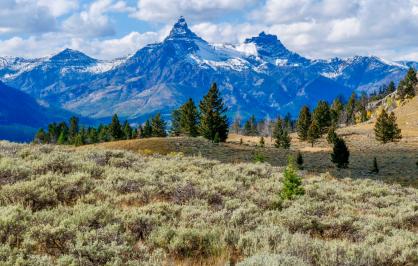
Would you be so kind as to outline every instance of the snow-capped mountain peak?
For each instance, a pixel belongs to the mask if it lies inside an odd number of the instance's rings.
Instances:
[[[68,48],[54,55],[48,59],[52,62],[61,63],[66,63],[71,62],[81,64],[93,64],[97,62],[99,60],[94,59],[79,51],[73,50]]]
[[[198,39],[202,39],[195,34],[195,33],[190,30],[184,17],[182,15],[174,25],[170,32],[169,36],[165,39],[167,40],[186,39]]]

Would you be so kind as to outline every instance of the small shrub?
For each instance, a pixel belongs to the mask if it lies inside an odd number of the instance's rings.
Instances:
[[[264,137],[262,136],[261,135],[260,141],[261,142],[259,142],[261,147],[264,147],[265,145]]]
[[[296,163],[299,169],[302,170],[303,168],[304,161],[301,152],[298,152],[297,155],[296,159]]]
[[[264,154],[260,153],[262,152],[256,151],[255,151],[253,155],[253,161],[256,163],[263,163],[265,162],[265,158]]]
[[[372,166],[371,173],[373,174],[377,174],[379,173],[379,169],[377,161],[377,159],[378,158],[374,157],[373,162],[373,168]]]
[[[290,200],[300,195],[304,195],[305,192],[303,187],[302,186],[302,182],[301,178],[297,175],[292,157],[289,157],[289,161],[288,165],[285,170],[284,174],[283,185],[282,189],[280,193],[281,198],[285,200]]]
[[[349,159],[350,153],[346,145],[345,141],[341,138],[337,138],[334,143],[333,152],[331,155],[331,159],[334,164],[336,164],[337,168],[347,168],[349,163]]]

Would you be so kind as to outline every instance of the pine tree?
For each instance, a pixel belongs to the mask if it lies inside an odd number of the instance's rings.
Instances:
[[[388,95],[396,91],[396,89],[395,84],[392,80],[387,87],[386,90],[385,94]]]
[[[218,133],[220,141],[223,142],[227,139],[228,135],[228,123],[226,114],[227,108],[225,107],[216,84],[215,82],[211,87],[209,91],[202,100],[199,105],[200,109],[200,121],[199,130],[201,135],[205,138],[213,141],[216,133]]]
[[[244,135],[249,136],[257,136],[259,133],[257,127],[257,123],[256,119],[254,115],[252,115],[246,122],[244,126]]]
[[[68,136],[70,144],[74,144],[75,138],[79,131],[79,122],[78,118],[73,116],[70,119],[69,136]]]
[[[40,144],[44,144],[48,143],[48,138],[46,133],[43,128],[39,129],[35,136],[34,141],[34,143]]]
[[[328,131],[327,138],[327,142],[330,144],[334,144],[335,141],[338,137],[335,131],[335,126],[331,126]]]
[[[273,137],[275,140],[275,147],[278,148],[282,147],[283,133],[284,135],[283,124],[283,120],[279,117],[276,122],[275,127],[273,131]]]
[[[184,104],[184,105],[180,107],[181,114],[180,117],[181,133],[191,137],[195,137],[198,136],[198,132],[199,114],[194,102],[191,98]]]
[[[92,127],[90,128],[88,128],[87,133],[87,140],[86,142],[91,144],[98,143],[99,141],[98,130],[96,128]]]
[[[350,98],[346,106],[346,111],[345,109],[346,115],[346,123],[349,124],[353,124],[355,121],[355,116],[354,118],[355,113],[356,101],[356,95],[357,94],[353,93]]]
[[[311,143],[312,147],[313,147],[315,142],[321,137],[321,133],[320,129],[316,120],[313,120],[310,126],[308,131],[307,138],[308,142]]]
[[[152,130],[151,122],[148,120],[147,120],[144,125],[143,130],[143,135],[142,133],[143,138],[148,138],[152,137],[153,133],[153,128]]]
[[[52,123],[48,125],[48,138],[50,143],[56,143],[58,139],[60,134],[60,130],[59,126],[55,123]]]
[[[297,123],[297,132],[300,140],[305,141],[307,140],[308,135],[308,131],[311,124],[311,114],[308,106],[303,106],[300,112]]]
[[[291,138],[287,130],[288,129],[284,130],[281,138],[281,147],[284,149],[289,149],[291,144]]]
[[[155,137],[165,137],[167,136],[166,131],[166,124],[164,120],[161,117],[160,113],[157,113],[152,119],[151,123],[152,131],[152,136]]]
[[[282,189],[280,193],[281,198],[284,200],[291,200],[298,196],[303,195],[305,193],[304,189],[302,185],[302,180],[297,174],[296,169],[293,158],[289,157],[289,161],[284,173],[283,184]]]
[[[416,71],[412,68],[410,68],[404,79],[401,81],[398,87],[398,93],[401,98],[401,99],[412,98],[416,95],[416,87],[418,83],[417,75]]]
[[[377,159],[378,158],[374,157],[373,162],[373,166],[371,172],[373,174],[377,174],[379,173],[379,169],[377,161]]]
[[[180,136],[181,132],[181,120],[180,122],[181,116],[181,110],[179,109],[177,109],[172,112],[171,128],[170,133],[173,136]]]
[[[60,134],[58,138],[57,143],[63,145],[61,144],[66,144],[68,142],[69,130],[69,129],[66,123],[65,122],[61,122],[59,125],[59,130]]]
[[[213,143],[217,144],[220,143],[220,139],[219,134],[220,133],[216,132],[213,140]]]
[[[293,130],[293,126],[292,117],[290,113],[289,112],[285,115],[284,120],[284,125],[285,129],[289,132],[292,132]]]
[[[392,111],[390,117],[385,110],[382,110],[382,111],[378,118],[377,117],[376,123],[374,129],[376,140],[384,144],[390,142],[395,142],[401,139],[402,138],[401,134],[401,130],[399,129],[397,124],[396,121],[396,117]]]
[[[313,113],[313,120],[316,120],[321,133],[322,134],[324,134],[331,125],[332,120],[331,119],[331,114],[329,106],[327,102],[323,101],[319,101],[318,104]]]
[[[331,161],[339,168],[347,168],[349,163],[349,159],[350,153],[346,145],[345,141],[341,138],[338,137],[335,141],[334,143],[333,152],[331,155]]]
[[[299,169],[302,170],[303,170],[303,166],[304,162],[303,157],[300,151],[297,153],[296,162],[296,163]]]
[[[98,128],[98,141],[101,142],[106,142],[110,141],[110,137],[108,128],[105,126],[101,124],[100,124]]]
[[[331,117],[332,124],[337,125],[340,123],[341,118],[344,107],[342,102],[340,98],[338,96],[333,102],[330,109]]]
[[[123,138],[123,134],[122,127],[121,125],[118,117],[117,114],[114,114],[113,118],[112,116],[112,121],[108,128],[110,136],[112,140],[119,140]]]
[[[124,139],[132,139],[133,135],[133,130],[131,126],[130,125],[126,119],[123,126],[123,133]]]

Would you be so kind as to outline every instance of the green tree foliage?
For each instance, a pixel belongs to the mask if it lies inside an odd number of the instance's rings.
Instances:
[[[322,134],[324,134],[331,125],[332,122],[330,109],[328,103],[325,101],[319,101],[318,104],[313,113],[313,120],[316,120],[321,133]]]
[[[339,96],[333,102],[330,109],[330,112],[332,124],[337,125],[340,123],[341,118],[344,108],[343,104]]]
[[[43,144],[48,143],[49,140],[48,137],[47,133],[46,133],[43,128],[39,129],[35,136],[34,143]]]
[[[153,130],[151,124],[152,123],[148,120],[147,120],[144,125],[143,128],[142,132],[142,136],[140,137],[144,138],[148,138],[153,136]]]
[[[413,98],[416,94],[416,89],[418,82],[417,75],[416,71],[412,68],[410,68],[404,79],[399,83],[398,90],[398,95],[399,95],[401,99]]]
[[[75,138],[79,131],[79,120],[78,118],[73,116],[73,117],[70,118],[69,135],[69,140],[70,144],[73,144],[75,140]]]
[[[98,141],[101,142],[106,142],[110,141],[111,138],[110,137],[109,131],[107,127],[107,126],[100,124],[98,128]]]
[[[376,140],[384,144],[390,142],[396,142],[400,140],[402,138],[401,131],[398,127],[395,114],[392,112],[389,116],[385,110],[383,110],[377,119],[376,122],[374,129]]]
[[[124,139],[132,139],[133,137],[133,130],[131,126],[130,125],[126,119],[123,126],[123,135]]]
[[[321,133],[320,129],[316,120],[313,120],[308,130],[307,139],[310,144],[311,142],[312,147],[313,147],[315,142],[321,137]]]
[[[379,173],[379,169],[377,161],[377,159],[375,156],[373,160],[373,165],[371,171],[369,171],[373,174],[377,174]]]
[[[386,90],[386,94],[390,94],[396,91],[396,87],[394,82],[392,80],[387,87]]]
[[[335,131],[335,126],[331,126],[328,130],[327,137],[327,142],[330,144],[334,144],[335,141],[338,137]]]
[[[246,122],[244,125],[244,135],[249,136],[257,136],[259,133],[257,127],[257,123],[256,119],[254,115],[252,115]]]
[[[193,100],[190,98],[184,105],[180,107],[180,123],[181,133],[191,137],[195,137],[198,136],[198,132],[199,114],[196,106]]]
[[[299,150],[296,157],[296,163],[297,165],[300,170],[304,170],[303,169],[304,160],[301,152]]]
[[[283,184],[282,189],[280,193],[280,197],[284,200],[291,200],[298,196],[303,195],[304,195],[305,191],[302,185],[302,180],[297,174],[296,168],[293,157],[289,157],[289,161],[284,173]]]
[[[167,136],[166,129],[166,124],[164,120],[161,117],[160,113],[157,113],[152,119],[151,124],[152,130],[152,134],[150,134],[154,137],[165,137]]]
[[[123,135],[122,127],[121,125],[118,117],[117,114],[114,114],[113,118],[112,116],[112,121],[108,128],[110,136],[112,140],[118,140],[122,139],[124,134]]]
[[[331,155],[331,160],[337,167],[338,168],[347,168],[349,164],[349,159],[350,153],[347,146],[345,142],[342,138],[338,137],[335,141],[334,143],[333,152]]]
[[[273,132],[273,137],[275,141],[275,147],[278,148],[289,149],[291,144],[291,139],[287,129],[284,128],[284,121],[280,118],[278,118],[275,124],[275,126]]]
[[[303,141],[306,141],[308,137],[308,131],[312,121],[311,120],[311,114],[308,106],[303,106],[300,112],[297,123],[296,128],[297,126],[297,131],[299,139]]]
[[[180,122],[181,116],[181,110],[179,109],[175,109],[172,113],[172,118],[171,123],[172,121],[170,133],[173,136],[180,136],[181,132],[181,120]],[[142,127],[140,131],[141,133],[142,131]]]
[[[205,138],[213,141],[216,133],[218,133],[220,141],[223,142],[227,139],[228,133],[228,123],[226,114],[227,108],[225,107],[216,84],[214,82],[210,89],[199,104],[200,110],[200,121],[199,130],[201,135]]]
[[[355,122],[355,114],[356,104],[357,98],[355,93],[352,93],[352,94],[345,108],[346,118],[346,123],[349,124],[354,124]]]

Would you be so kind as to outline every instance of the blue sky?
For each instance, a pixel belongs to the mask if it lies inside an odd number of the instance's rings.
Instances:
[[[109,59],[124,56],[134,52],[147,44],[163,40],[178,17],[185,16],[191,29],[209,42],[224,42],[237,43],[262,31],[277,35],[288,48],[310,58],[348,57],[355,55],[375,55],[391,60],[418,60],[418,0],[353,0],[347,1],[335,0],[137,0],[0,0],[0,56],[14,56],[39,57],[51,55],[67,47],[83,51],[91,56],[102,59]]]

